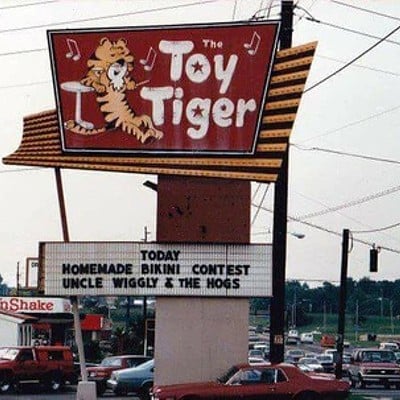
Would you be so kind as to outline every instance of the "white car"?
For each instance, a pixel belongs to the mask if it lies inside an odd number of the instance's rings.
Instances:
[[[389,342],[383,342],[379,344],[379,349],[386,350],[398,351],[399,349],[399,345],[397,343]]]
[[[302,366],[304,365],[313,372],[322,372],[325,370],[324,369],[321,363],[314,357],[303,357],[302,359],[301,357],[297,364],[298,366]]]
[[[313,333],[309,332],[310,333],[302,333],[300,337],[300,342],[302,343],[313,344],[314,342],[314,337]]]

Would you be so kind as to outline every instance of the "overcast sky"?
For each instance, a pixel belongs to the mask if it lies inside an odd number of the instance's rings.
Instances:
[[[366,276],[379,280],[400,278],[400,226],[378,232],[357,233],[385,228],[400,222],[399,209],[399,178],[400,148],[399,144],[400,88],[400,33],[396,33],[341,72],[317,86],[313,86],[368,49],[400,25],[400,2],[396,0],[342,0],[347,6],[338,1],[322,0],[300,0],[295,12],[293,46],[318,41],[316,56],[307,83],[309,90],[304,94],[291,139],[290,161],[289,216],[304,222],[289,222],[288,231],[305,234],[303,240],[288,235],[288,254],[287,277],[307,280],[310,284],[319,280],[339,281],[342,234],[344,228],[351,229],[354,238],[382,247],[379,258],[379,272],[371,275],[368,267],[370,246],[355,241],[349,257],[349,275],[357,279]],[[45,29],[134,26],[247,20],[271,2],[263,0],[202,0],[69,1],[1,0],[0,5],[0,156],[4,157],[15,151],[21,142],[23,116],[55,108]],[[143,239],[145,225],[150,232],[149,240],[155,240],[156,194],[141,184],[147,179],[157,180],[154,176],[69,170],[62,170],[71,240],[104,240],[137,241]],[[24,270],[26,257],[37,257],[39,241],[62,240],[54,173],[53,169],[20,167],[0,164],[1,199],[0,204],[0,273],[9,285],[15,286],[17,262]],[[254,183],[254,203],[262,207],[253,209],[253,242],[271,242],[273,196],[273,186],[261,185]],[[280,3],[275,0],[270,14],[276,18]],[[363,158],[328,152],[324,150],[367,156]],[[375,12],[371,13],[349,6],[361,7]],[[262,10],[256,15],[266,15],[266,10]],[[304,15],[321,22],[309,21]],[[369,157],[389,160],[376,161]]]

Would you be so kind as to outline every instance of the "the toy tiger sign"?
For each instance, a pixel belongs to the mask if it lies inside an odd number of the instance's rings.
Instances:
[[[275,22],[249,22],[230,24],[179,26],[120,29],[49,31],[49,38],[59,121],[64,151],[101,153],[106,152],[139,153],[210,154],[253,154],[260,124],[275,51],[279,24]]]

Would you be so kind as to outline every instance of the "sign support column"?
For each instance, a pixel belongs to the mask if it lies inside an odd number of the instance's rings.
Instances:
[[[86,367],[85,357],[82,333],[80,322],[78,303],[77,296],[71,296],[70,298],[71,302],[74,322],[75,340],[77,345],[80,365],[80,370],[82,378],[82,382],[79,382],[78,386],[77,397],[78,400],[82,399],[89,400],[96,399],[96,386],[94,382],[89,382]],[[60,168],[55,168],[55,173],[60,212],[63,236],[64,242],[70,242],[67,220],[61,173]]]
[[[281,171],[275,184],[274,197],[273,243],[273,296],[271,300],[270,329],[270,358],[271,362],[283,362],[284,358],[284,338],[285,316],[285,281],[286,259],[287,223],[288,193],[289,148],[289,146],[282,160]],[[292,38],[293,0],[285,1],[282,2],[282,25],[280,39],[280,49],[291,48]]]

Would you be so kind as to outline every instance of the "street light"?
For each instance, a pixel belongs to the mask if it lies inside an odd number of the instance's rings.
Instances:
[[[296,239],[301,239],[305,238],[306,235],[302,233],[296,232],[286,232],[292,236],[298,238]]]
[[[307,236],[303,233],[297,232],[287,232],[287,235],[290,235],[298,239],[302,239],[306,237]],[[265,235],[272,234],[272,233],[271,229],[267,229],[269,230],[265,231],[253,233],[253,235]]]

